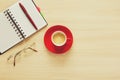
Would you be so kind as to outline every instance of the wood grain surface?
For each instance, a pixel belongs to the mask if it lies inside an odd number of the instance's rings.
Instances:
[[[49,25],[32,36],[20,43],[16,46],[8,51],[4,54],[0,56],[0,80],[120,80],[120,0],[50,0],[52,1],[46,0],[35,0],[36,4],[41,7],[41,10]],[[52,53],[47,50],[44,44],[44,35],[48,28],[52,26],[57,24],[64,25],[68,27],[72,32],[74,37],[74,42],[71,49],[63,55],[56,55]],[[2,11],[8,7],[14,4],[17,0],[0,0],[0,11]],[[16,64],[15,68],[13,65],[14,59],[15,54],[21,50],[22,50],[25,49],[27,50],[22,51],[16,58]],[[35,52],[27,49],[30,46],[35,49],[39,52]],[[0,26],[0,27],[4,27],[5,26]]]

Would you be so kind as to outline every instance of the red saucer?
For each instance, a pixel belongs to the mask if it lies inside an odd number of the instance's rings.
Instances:
[[[64,53],[70,49],[72,45],[73,41],[73,37],[71,32],[67,27],[60,25],[56,25],[48,29],[46,33],[45,32],[44,41],[45,45],[48,50],[54,53],[59,54]],[[55,31],[60,31],[64,32],[67,38],[66,44],[64,46],[60,46],[59,48],[59,46],[55,46],[52,42],[51,37],[54,32],[57,32]]]

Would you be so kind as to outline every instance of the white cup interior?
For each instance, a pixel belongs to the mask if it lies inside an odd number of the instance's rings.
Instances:
[[[64,32],[60,31],[56,31],[52,34],[51,38],[52,42],[55,46],[63,46],[66,42],[67,38],[66,40],[66,36]]]

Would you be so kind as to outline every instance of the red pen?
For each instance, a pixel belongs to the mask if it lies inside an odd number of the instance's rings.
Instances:
[[[23,3],[19,3],[19,5],[22,10],[31,23],[36,30],[38,30],[38,29],[35,24],[31,17],[30,16],[25,8],[22,4]]]

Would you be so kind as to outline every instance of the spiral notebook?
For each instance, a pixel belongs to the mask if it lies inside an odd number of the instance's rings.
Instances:
[[[22,0],[20,1],[19,1],[7,9],[0,13],[0,54],[1,54],[5,52],[11,48],[15,45],[31,35],[47,25],[47,22],[46,21],[36,7],[35,2],[34,4],[33,0]],[[26,14],[30,16],[27,16],[26,15],[23,9],[27,9],[26,10],[27,12],[28,13]],[[24,7],[22,10],[22,7],[20,5],[21,3],[23,7],[24,5]],[[31,19],[33,22],[32,24]],[[37,27],[38,30],[36,30]],[[35,26],[36,24],[36,29]],[[33,24],[34,22],[34,24],[33,26]]]

